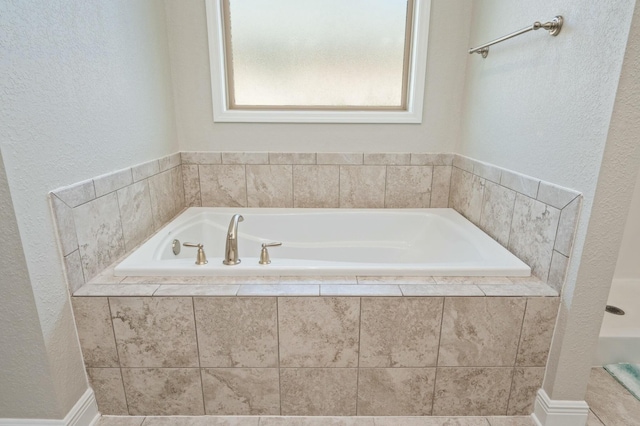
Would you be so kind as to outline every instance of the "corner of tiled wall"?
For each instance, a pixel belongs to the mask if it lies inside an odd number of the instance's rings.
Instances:
[[[576,191],[456,154],[453,160],[453,166],[449,206],[459,212],[530,266],[533,274],[553,287],[560,292],[564,283],[583,196]]]
[[[147,238],[183,209],[185,204],[180,152],[161,158],[116,171],[49,192],[49,198],[55,221],[59,245],[64,261],[67,283],[72,293],[120,257]]]

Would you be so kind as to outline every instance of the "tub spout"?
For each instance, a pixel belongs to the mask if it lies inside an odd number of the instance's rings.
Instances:
[[[237,235],[238,223],[243,221],[245,219],[239,214],[235,214],[231,219],[228,230],[226,241],[225,253],[225,257],[222,264],[229,265],[235,265],[240,263],[241,261],[238,257],[238,248]]]

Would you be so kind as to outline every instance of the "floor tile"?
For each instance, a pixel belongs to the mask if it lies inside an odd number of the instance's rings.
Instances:
[[[98,422],[96,426],[140,426],[146,418],[142,416],[102,416]]]
[[[624,425],[631,425],[638,424],[638,419],[640,419],[640,402],[636,399],[602,368],[593,368],[591,372],[587,391],[586,400],[594,414],[607,426]]]

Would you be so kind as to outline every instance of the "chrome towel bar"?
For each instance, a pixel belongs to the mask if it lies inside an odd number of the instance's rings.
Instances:
[[[482,45],[475,48],[469,49],[468,54],[477,53],[481,54],[483,58],[487,58],[489,51],[489,46],[499,43],[506,40],[520,35],[533,30],[537,30],[543,28],[547,30],[551,36],[556,36],[560,33],[563,23],[563,17],[558,15],[550,21],[545,23],[535,22],[531,25]]]

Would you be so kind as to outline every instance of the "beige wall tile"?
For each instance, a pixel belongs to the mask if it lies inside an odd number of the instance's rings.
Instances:
[[[149,187],[147,181],[145,180],[128,186],[117,191],[118,202],[121,215],[124,240],[126,250],[131,250],[153,233],[154,229],[153,217]]]
[[[433,416],[473,416],[506,415],[513,368],[456,368],[438,367],[437,373],[433,411]]]
[[[506,247],[509,241],[509,237],[515,202],[516,192],[505,187],[491,182],[486,182],[485,187],[482,211],[480,222],[481,229],[495,239],[502,245]]]
[[[289,165],[246,165],[247,193],[247,203],[248,207],[293,207],[293,167]]]
[[[281,414],[287,416],[356,416],[357,387],[357,368],[281,368],[280,372],[281,380]]]
[[[453,158],[453,163],[451,164],[457,168],[466,171],[470,173],[473,173],[474,162],[471,158],[463,156],[459,154],[455,154]]]
[[[111,297],[110,302],[113,325],[121,367],[199,367],[198,358],[192,298],[164,297],[153,298],[143,297]]]
[[[411,158],[410,165],[420,165],[443,166],[450,166],[453,164],[453,160],[454,154],[446,153],[411,153]]]
[[[181,152],[181,160],[182,164],[206,165],[209,164],[222,164],[221,156],[221,152]]]
[[[481,215],[483,197],[484,193],[485,180],[473,174],[454,167],[452,171],[450,199],[449,206],[453,208],[475,224],[479,224]]]
[[[244,298],[207,297],[194,299],[201,367],[278,367],[277,313],[276,299],[269,297],[262,298],[258,297]]]
[[[552,258],[549,272],[549,276],[547,281],[550,286],[560,293],[563,287],[569,262],[569,258],[565,256],[554,250],[552,253]]]
[[[279,376],[278,368],[221,368],[219,369],[202,369],[202,374],[205,409],[206,414],[213,415],[280,415]]]
[[[128,168],[126,169],[120,170],[97,177],[93,179],[96,195],[98,197],[102,196],[117,190],[133,183],[132,174],[132,170]]]
[[[85,284],[84,276],[79,251],[77,250],[64,257],[64,261],[65,273],[67,281],[68,287],[72,294]]]
[[[345,208],[384,208],[386,170],[386,166],[340,166],[340,207]]]
[[[511,280],[507,277],[479,276],[436,276],[432,278],[438,284],[446,284],[469,285],[476,284],[474,285],[489,284],[512,284]]]
[[[237,295],[240,296],[319,296],[320,285],[311,285],[305,284],[301,285],[289,284],[256,284],[254,285],[241,285]]]
[[[340,177],[339,166],[335,165],[295,165],[293,168],[293,189],[294,207],[311,208],[335,208],[339,207],[339,181]]]
[[[317,153],[317,164],[350,165],[363,164],[363,153]]]
[[[445,298],[438,364],[440,366],[514,366],[516,354],[525,308],[526,300],[522,298],[497,297],[493,298],[459,297],[459,298]]]
[[[445,208],[449,207],[449,200],[451,179],[452,167],[450,166],[433,166],[433,172],[431,198],[430,208]]]
[[[65,256],[78,249],[78,242],[76,234],[76,226],[74,221],[72,208],[67,205],[54,194],[50,194],[50,201],[54,219],[56,223],[56,227],[58,238],[63,255]]]
[[[170,169],[172,180],[172,185],[174,201],[174,207],[175,209],[173,213],[174,216],[179,212],[185,207],[185,194],[183,180],[182,171],[181,167],[175,167]]]
[[[74,215],[81,257],[85,279],[89,280],[125,253],[125,248],[118,204],[116,194],[112,193],[75,208]]]
[[[213,207],[247,207],[247,194],[245,170],[245,165],[205,165],[199,167],[200,186],[202,206]]]
[[[87,373],[90,385],[94,392],[99,411],[103,415],[129,415],[126,401],[120,368],[87,368]]]
[[[550,205],[556,208],[561,209],[565,208],[570,202],[577,198],[580,194],[579,192],[543,181],[540,182],[540,184],[537,199],[542,202]]]
[[[158,289],[159,285],[143,285],[121,284],[86,284],[73,294],[74,297],[80,297],[131,296],[152,296],[154,292]]]
[[[436,365],[442,313],[443,298],[408,298],[362,298],[361,305],[360,358],[359,367],[423,367]]]
[[[409,165],[411,162],[411,153],[364,153],[364,157],[363,160],[364,164],[377,165]]]
[[[358,284],[372,285],[389,284],[393,284],[397,285],[404,284],[434,284],[436,283],[433,277],[425,276],[357,276],[357,280]]]
[[[544,377],[545,367],[531,367],[529,368],[514,368],[513,381],[508,406],[507,415],[511,416],[530,415],[533,411],[537,391],[541,388]]]
[[[190,285],[180,284],[174,285],[168,284],[170,285],[161,285],[153,295],[154,297],[161,296],[235,296],[239,289],[240,285],[206,285],[188,284]]]
[[[350,285],[340,284],[336,285],[326,284],[320,285],[320,295],[325,296],[391,296],[398,297],[403,295],[398,285],[376,285],[356,284]]]
[[[154,160],[147,162],[136,165],[131,168],[134,183],[146,178],[148,178],[160,172],[159,164],[158,160]]]
[[[554,243],[560,215],[560,211],[554,208],[528,197],[517,193],[516,198],[508,248],[513,253],[531,267],[532,273],[542,280],[547,281]]]
[[[268,152],[222,152],[222,164],[269,164],[269,156]]]
[[[360,303],[359,298],[340,297],[317,297],[309,298],[279,297],[278,303],[279,338],[280,346],[280,367],[356,367],[358,363],[359,325]]]
[[[165,171],[181,165],[181,156],[180,152],[176,152],[176,153],[168,155],[159,159],[159,167],[160,171]]]
[[[176,214],[176,208],[173,181],[173,177],[171,171],[166,171],[153,176],[148,179],[151,204],[155,228],[158,229],[168,222]]]
[[[316,164],[316,153],[302,153],[280,152],[269,152],[269,164]]]
[[[490,164],[477,161],[474,161],[473,169],[473,173],[478,176],[492,182],[496,183],[500,182],[501,173],[502,169]]]
[[[472,296],[476,297],[485,295],[478,286],[474,285],[444,284],[428,284],[424,285],[399,285],[404,296],[431,296],[435,297],[440,296]]]
[[[182,164],[182,170],[183,184],[185,196],[185,206],[189,207],[194,206],[201,206],[202,204],[201,200],[200,179],[197,165],[186,165]]]
[[[129,415],[204,415],[204,410],[200,370],[196,368],[123,368],[122,373],[125,391],[129,408]]]
[[[118,358],[107,297],[98,297],[76,298],[71,298],[78,335],[86,367],[119,367]]]
[[[527,196],[535,199],[537,195],[540,182],[540,180],[508,170],[502,170],[501,175],[500,184],[504,186]]]
[[[436,369],[432,368],[360,368],[358,382],[358,416],[430,416],[432,411],[433,395]]]
[[[554,249],[566,256],[570,256],[573,243],[577,224],[581,209],[582,201],[582,196],[575,199],[561,211]]]
[[[96,195],[93,180],[89,180],[79,182],[72,185],[57,189],[51,192],[70,207],[74,208],[80,205],[95,199]]]
[[[517,360],[516,364],[520,366],[538,366],[542,367],[546,365],[549,349],[558,312],[559,301],[559,297],[535,297],[527,299],[527,304],[518,352]]]
[[[433,167],[429,166],[387,166],[386,184],[385,207],[390,208],[428,208],[430,205]]]

